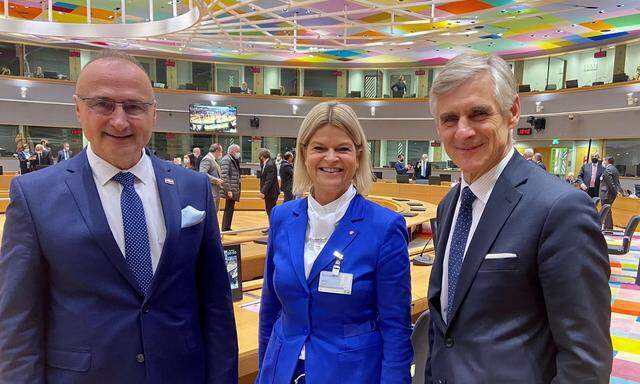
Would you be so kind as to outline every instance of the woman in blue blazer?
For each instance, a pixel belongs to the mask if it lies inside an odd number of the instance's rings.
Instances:
[[[327,101],[314,107],[305,118],[298,135],[294,176],[294,192],[297,196],[309,191],[309,197],[284,203],[272,210],[260,312],[259,355],[260,372],[256,381],[260,384],[300,384],[367,383],[409,384],[412,355],[410,307],[411,297],[407,231],[403,217],[364,198],[371,184],[371,172],[366,138],[354,112],[347,105]]]

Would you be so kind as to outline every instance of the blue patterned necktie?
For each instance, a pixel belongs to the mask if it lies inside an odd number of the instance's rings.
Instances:
[[[144,208],[140,197],[135,190],[134,185],[135,175],[129,172],[120,172],[113,177],[113,180],[121,184],[123,188],[121,195],[121,208],[124,231],[125,247],[125,258],[128,266],[135,278],[141,290],[146,296],[153,277],[151,254]]]
[[[448,266],[448,285],[447,308],[447,324],[451,318],[457,285],[460,274],[467,241],[469,234],[472,221],[472,205],[476,197],[469,187],[464,187],[461,197],[461,202],[454,230],[449,253]]]

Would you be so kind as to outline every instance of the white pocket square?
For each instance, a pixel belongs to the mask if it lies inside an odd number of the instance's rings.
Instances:
[[[201,211],[196,209],[189,205],[181,210],[181,228],[185,228],[193,226],[203,221],[205,217],[206,213],[205,211]]]
[[[496,253],[494,254],[488,254],[485,256],[485,260],[494,259],[516,258],[517,258],[517,255],[513,253]]]

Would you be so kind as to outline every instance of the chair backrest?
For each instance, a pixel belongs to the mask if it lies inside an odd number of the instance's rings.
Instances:
[[[432,234],[432,238],[434,249],[434,254],[436,254],[437,250],[438,243],[437,232],[438,227],[436,218],[430,218],[430,226]]]
[[[626,227],[624,232],[623,245],[627,251],[628,251],[633,236],[637,228],[640,223],[640,215],[635,215],[630,218],[630,219]],[[629,242],[626,245],[625,242]]]
[[[597,196],[593,197],[592,196],[592,200],[593,202],[595,207],[597,208],[599,203],[600,203],[600,198]]]
[[[413,331],[411,336],[411,340],[414,352],[414,357],[413,362],[414,368],[414,372],[412,380],[412,384],[423,384],[425,381],[425,370],[427,359],[429,355],[429,346],[428,335],[430,319],[430,313],[428,309],[419,316],[419,317],[414,326]]]
[[[609,204],[603,204],[600,209],[599,213],[599,217],[601,225],[601,229],[604,229],[604,225],[606,218],[609,213],[611,209],[611,205]]]

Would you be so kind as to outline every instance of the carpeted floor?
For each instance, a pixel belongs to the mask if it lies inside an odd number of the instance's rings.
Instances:
[[[611,271],[610,285],[612,296],[612,303],[611,334],[614,351],[613,369],[610,384],[628,384],[633,383],[640,384],[640,286],[635,285],[635,278],[638,271],[638,263],[640,256],[640,233],[636,233],[629,253],[621,256],[610,255]],[[608,237],[607,241],[611,243],[620,242],[619,238]]]

